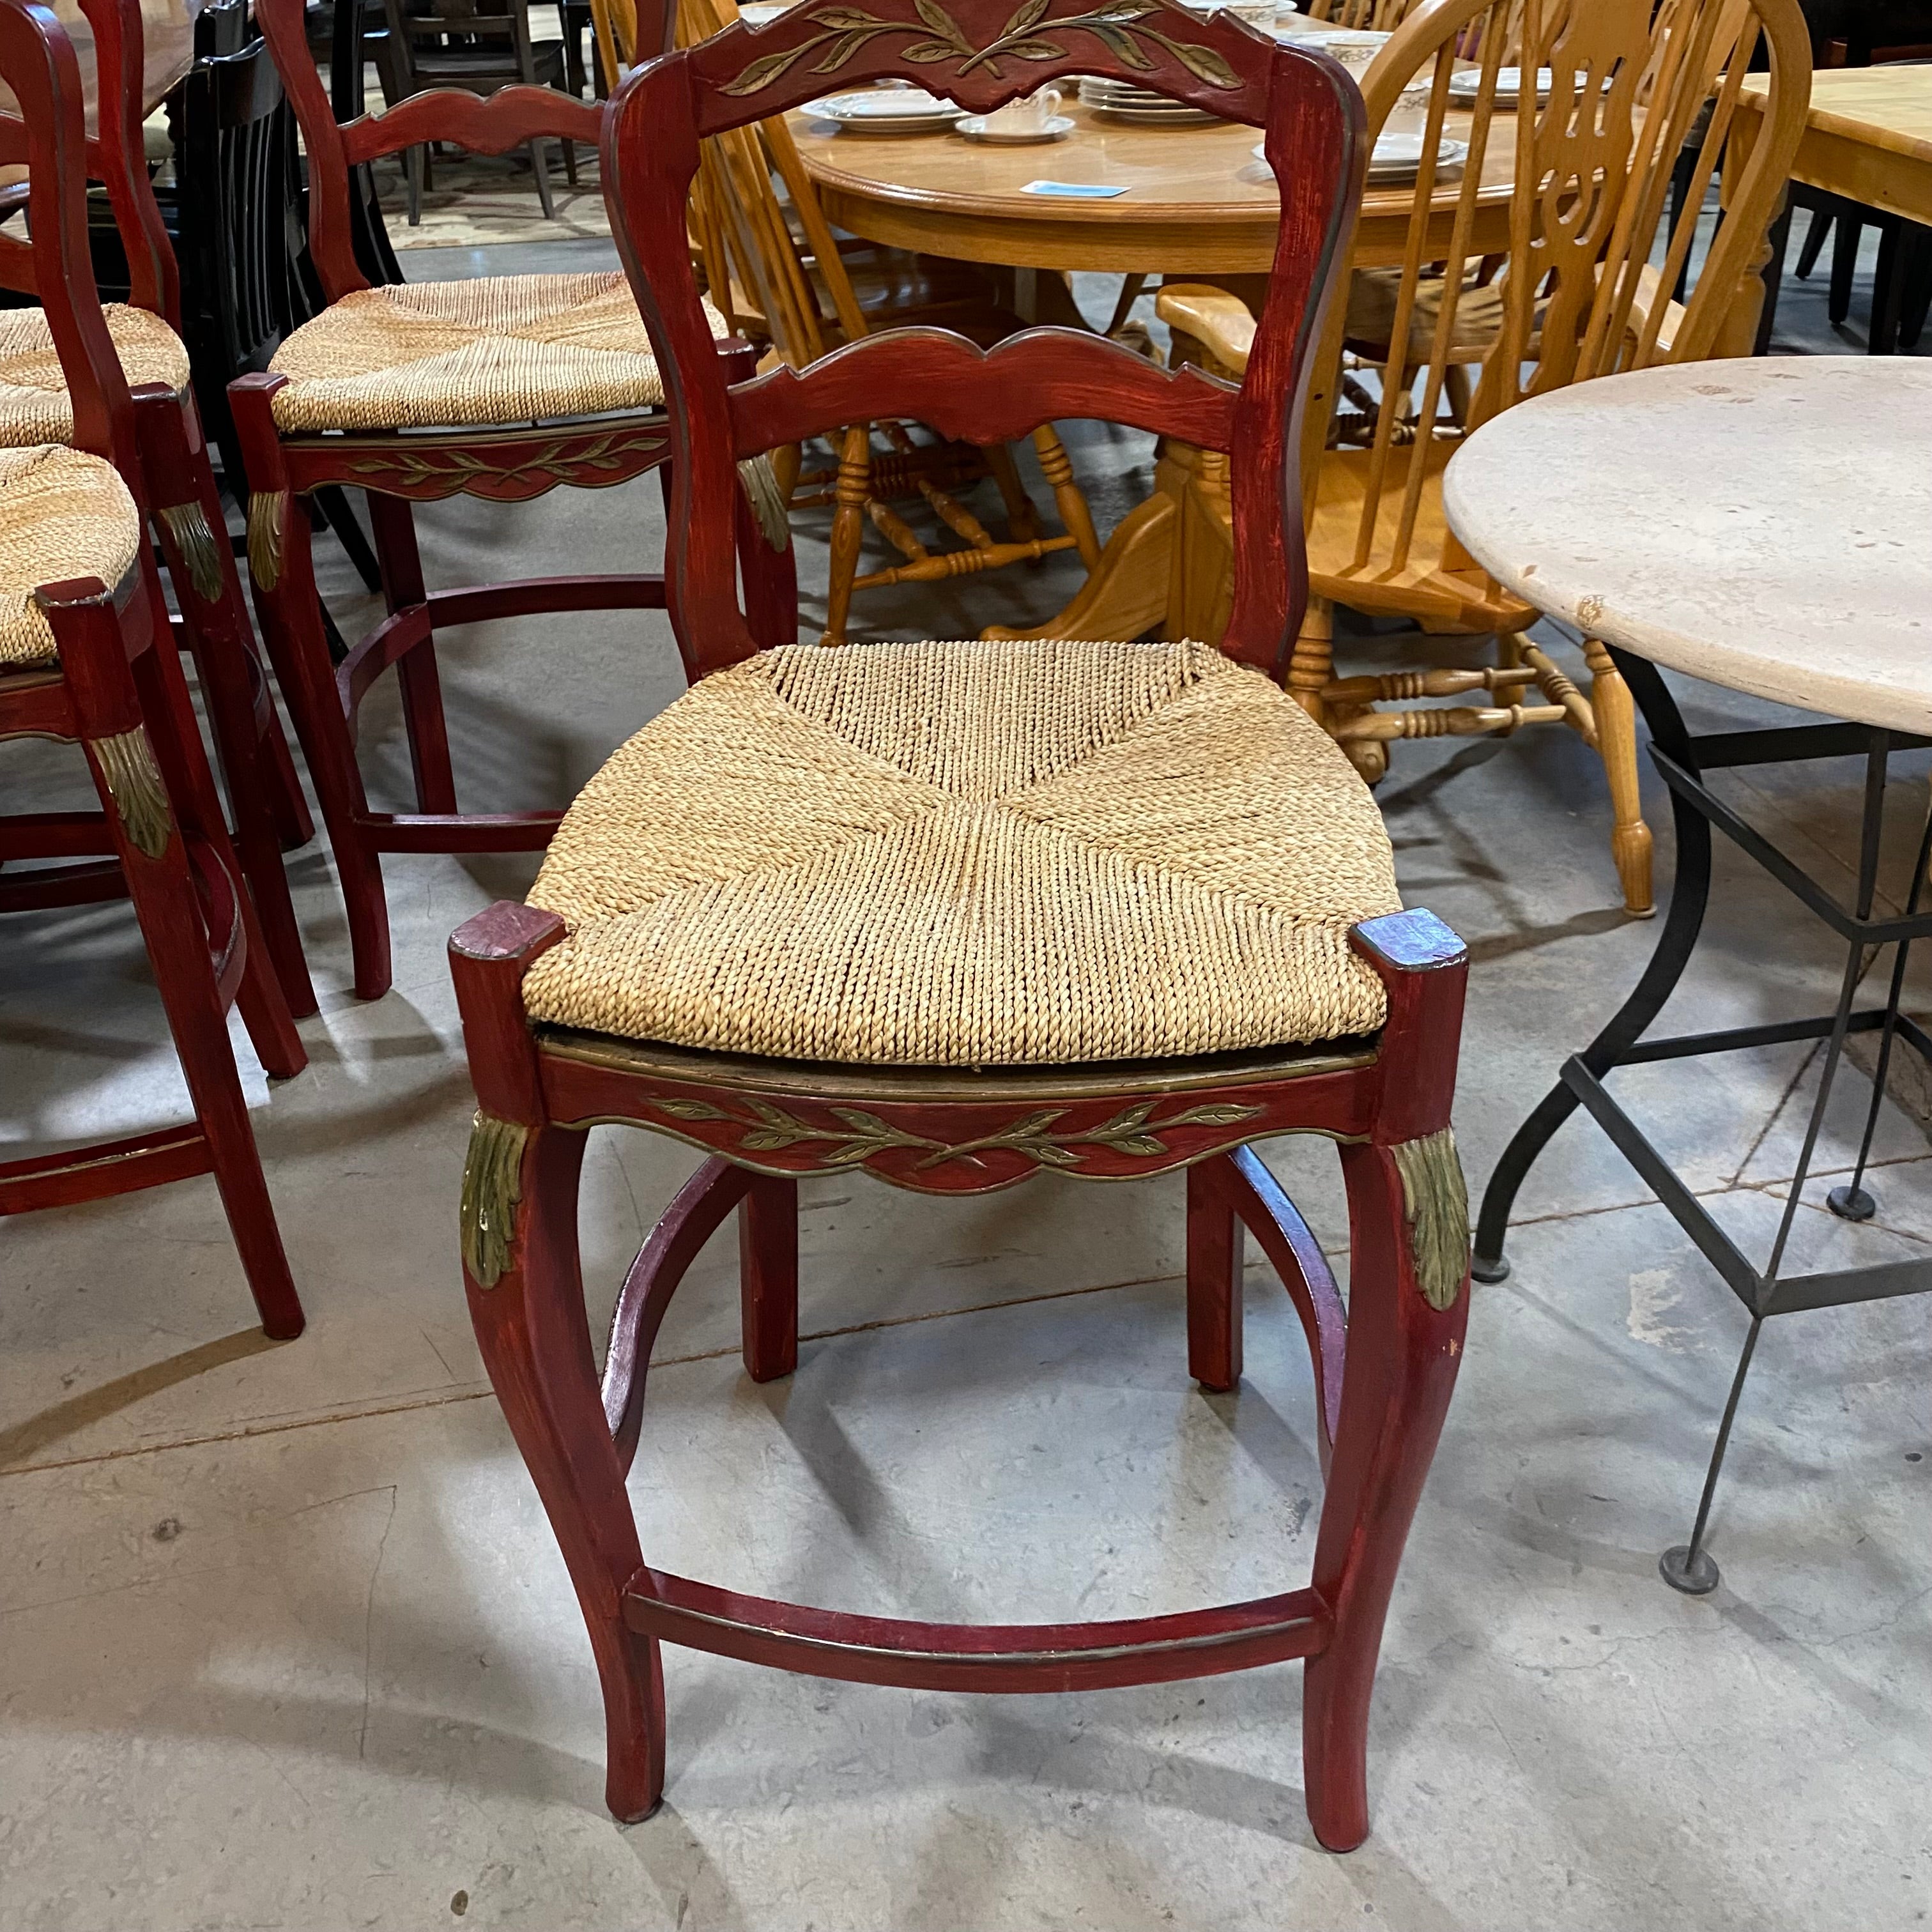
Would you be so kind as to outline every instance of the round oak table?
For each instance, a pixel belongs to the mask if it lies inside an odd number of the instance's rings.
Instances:
[[[1841,1219],[1865,1221],[1876,1210],[1865,1174],[1892,1049],[1900,1040],[1932,1064],[1932,1036],[1898,1010],[1908,948],[1932,931],[1920,902],[1932,844],[1928,814],[1900,916],[1875,910],[1889,752],[1932,744],[1932,365],[1908,359],[1849,358],[1732,359],[1615,376],[1529,400],[1483,426],[1450,460],[1443,488],[1449,524],[1477,560],[1508,590],[1609,646],[1650,727],[1653,757],[1671,792],[1678,855],[1670,910],[1650,964],[1629,1000],[1519,1130],[1487,1186],[1474,1243],[1475,1277],[1501,1280],[1506,1225],[1516,1191],[1546,1142],[1578,1104],[1587,1108],[1738,1298],[1750,1318],[1689,1543],[1666,1551],[1659,1568],[1674,1588],[1702,1594],[1719,1580],[1704,1540],[1716,1483],[1762,1322],[1771,1316],[1932,1289],[1932,1261],[1792,1272],[1786,1252],[1846,1036],[1855,1030],[1879,1035],[1876,1076],[1856,1169],[1826,1199]],[[1736,1246],[1613,1098],[1606,1082],[1615,1068],[1810,1039],[1828,1042],[1819,1090],[1769,1259],[1761,1266]],[[1680,979],[1696,940],[1708,893],[1714,826],[1846,941],[1846,963],[1836,1010],[1815,1018],[1660,1040],[1642,1037]],[[1865,759],[1865,808],[1853,902],[1843,904],[1704,782],[1712,770],[1852,754]],[[1660,674],[1660,666],[1822,716],[1823,722],[1691,737]],[[1884,1005],[1856,1008],[1869,949],[1895,947]]]
[[[1075,100],[1062,106],[1075,128],[1057,142],[997,146],[952,133],[897,136],[848,133],[805,112],[790,116],[790,133],[832,225],[872,242],[1019,271],[1015,308],[1030,316],[1030,273],[1040,270],[1166,275],[1215,281],[1258,307],[1275,249],[1280,204],[1273,172],[1252,154],[1262,130],[1240,124],[1139,126],[1092,112]],[[1109,640],[1186,625],[1170,604],[1179,581],[1175,547],[1184,542],[1183,508],[1196,453],[1171,442],[1157,467],[1154,494],[1120,522],[1081,592],[1050,621],[1022,634]],[[1491,124],[1471,252],[1507,254],[1515,169],[1515,116],[1498,112]],[[1413,182],[1372,188],[1364,196],[1352,260],[1357,268],[1399,266],[1407,249],[1415,197]],[[1440,181],[1433,199],[1428,249],[1446,256],[1462,175],[1452,169]],[[1106,201],[1059,199],[1024,192],[1027,183],[1039,179],[1123,187],[1126,192]],[[1450,113],[1444,126],[1450,138],[1466,138],[1469,116]]]

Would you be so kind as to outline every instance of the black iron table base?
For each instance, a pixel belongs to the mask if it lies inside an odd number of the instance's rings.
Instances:
[[[1714,1589],[1720,1571],[1705,1545],[1713,1497],[1762,1324],[1773,1316],[1932,1291],[1932,1258],[1788,1276],[1781,1270],[1846,1041],[1852,1033],[1880,1034],[1870,1102],[1852,1180],[1829,1191],[1826,1204],[1843,1220],[1868,1221],[1876,1210],[1865,1174],[1894,1044],[1901,1040],[1932,1066],[1932,1036],[1898,1010],[1910,944],[1932,934],[1932,912],[1918,910],[1932,843],[1932,812],[1920,841],[1905,911],[1896,917],[1874,916],[1888,759],[1893,752],[1932,746],[1932,740],[1856,724],[1827,723],[1691,736],[1656,666],[1612,648],[1651,733],[1652,758],[1670,789],[1678,856],[1671,901],[1654,955],[1630,998],[1586,1049],[1564,1064],[1558,1082],[1517,1131],[1490,1180],[1478,1220],[1472,1272],[1478,1282],[1500,1282],[1510,1271],[1502,1250],[1509,1214],[1521,1184],[1550,1138],[1580,1104],[1586,1108],[1744,1305],[1751,1319],[1724,1412],[1689,1541],[1665,1551],[1658,1566],[1666,1582],[1687,1594]],[[1627,1114],[1604,1082],[1615,1068],[1808,1040],[1828,1042],[1820,1085],[1768,1262],[1761,1270],[1746,1258]],[[1708,899],[1714,825],[1846,941],[1846,964],[1835,1010],[1820,1017],[1654,1040],[1642,1037],[1681,979],[1698,939]],[[1703,774],[1714,770],[1862,754],[1867,772],[1855,909],[1849,910],[1708,788]],[[1876,1008],[1854,1007],[1859,984],[1885,946],[1895,947],[1885,1004]]]

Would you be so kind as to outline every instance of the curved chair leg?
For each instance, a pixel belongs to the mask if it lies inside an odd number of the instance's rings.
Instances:
[[[1466,1270],[1447,1308],[1433,1305],[1418,1263],[1424,1216],[1434,1211],[1426,1199],[1412,1207],[1409,1196],[1435,1187],[1460,1189],[1460,1173],[1405,1172],[1391,1148],[1355,1144],[1341,1150],[1351,1216],[1351,1293],[1341,1413],[1317,1542],[1313,1582],[1335,1619],[1329,1645],[1305,1664],[1304,1756],[1307,1807],[1316,1838],[1331,1851],[1351,1850],[1367,1835],[1366,1746],[1370,1707],[1384,1622],[1408,1532],[1453,1391],[1467,1316]],[[1400,1150],[1417,1163],[1455,1162],[1446,1132]]]
[[[647,1816],[659,1802],[664,1780],[663,1684],[658,1641],[632,1632],[622,1620],[622,1590],[642,1564],[635,1526],[595,1376],[577,1241],[578,1184],[586,1136],[583,1132],[543,1126],[530,1129],[512,1160],[521,1179],[500,1274],[485,1284],[465,1256],[472,1320],[488,1373],[566,1558],[586,1623],[603,1689],[607,1728],[607,1802],[614,1815],[628,1822]],[[478,1144],[506,1124],[479,1114],[465,1186],[466,1201],[492,1156]]]
[[[305,1324],[270,1201],[226,1030],[225,1006],[189,866],[182,819],[200,818],[213,792],[203,762],[198,796],[184,794],[180,781],[200,756],[200,738],[185,746],[166,701],[142,715],[110,596],[97,585],[76,583],[42,592],[73,697],[86,752],[238,1252],[266,1334],[278,1340],[299,1336]],[[227,875],[244,932],[251,922],[245,889],[217,818],[206,842]],[[259,992],[278,1012],[299,1066],[302,1050],[274,980],[257,958]],[[182,676],[170,640],[154,642],[137,662]]]

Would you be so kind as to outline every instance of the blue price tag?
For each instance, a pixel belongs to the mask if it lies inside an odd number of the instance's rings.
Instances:
[[[1127,187],[1079,183],[1070,183],[1040,178],[1024,184],[1022,192],[1052,197],[1081,200],[1102,200],[1114,198],[1129,191]]]

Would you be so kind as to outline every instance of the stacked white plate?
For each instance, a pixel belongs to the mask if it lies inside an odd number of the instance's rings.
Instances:
[[[804,111],[836,124],[842,131],[882,134],[899,134],[950,130],[966,113],[963,108],[924,90],[914,88],[884,88],[844,94],[811,103]]]
[[[1496,76],[1494,99],[1500,105],[1516,105],[1520,100],[1522,87],[1522,74],[1520,67],[1499,67]],[[1460,69],[1451,76],[1449,88],[1450,98],[1461,104],[1472,104],[1478,98],[1481,81],[1480,69]],[[1538,70],[1537,82],[1538,104],[1548,101],[1552,82],[1552,69],[1545,67]]]
[[[1081,103],[1093,110],[1124,121],[1144,124],[1185,125],[1217,122],[1220,118],[1205,110],[1180,103],[1156,92],[1130,83],[1087,76],[1080,80],[1078,92]]]
[[[1366,175],[1370,184],[1384,184],[1418,179],[1420,171],[1424,137],[1416,134],[1385,134],[1376,141]],[[1467,144],[1443,137],[1438,141],[1437,160],[1438,173],[1459,166],[1467,158]],[[1257,144],[1250,152],[1256,160],[1266,163],[1265,146]]]

